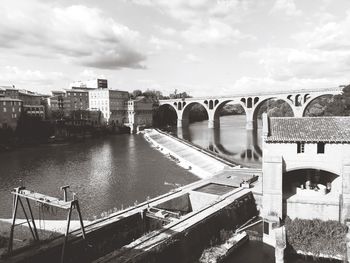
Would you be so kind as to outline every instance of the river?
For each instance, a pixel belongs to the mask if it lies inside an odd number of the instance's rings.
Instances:
[[[141,135],[117,135],[104,138],[89,139],[75,143],[44,145],[18,149],[8,152],[0,152],[0,218],[9,218],[11,214],[11,205],[12,197],[10,193],[11,189],[23,184],[29,189],[55,196],[63,196],[58,187],[69,184],[72,192],[77,193],[80,203],[84,219],[92,219],[111,209],[133,205],[135,201],[142,202],[149,196],[151,198],[167,192],[176,186],[175,184],[185,185],[200,179],[183,169],[150,146]],[[261,129],[256,134],[245,131],[245,116],[226,116],[221,118],[221,124],[220,129],[207,129],[207,121],[194,123],[187,128],[177,130],[177,135],[245,166],[256,167],[261,167]],[[260,262],[269,263],[274,262],[274,256],[273,249],[260,243],[251,242],[225,262],[235,262],[256,263]],[[49,215],[53,218],[65,219],[65,214]],[[290,262],[314,262],[298,260]]]
[[[236,115],[232,116],[222,116],[220,119],[220,128],[208,129],[208,121],[204,121],[193,123],[186,127],[179,128],[175,128],[171,131],[174,133],[180,138],[187,140],[201,147],[216,153],[235,163],[237,163],[247,167],[261,168],[262,161],[261,136],[262,127],[260,119],[258,122],[258,128],[255,132],[251,131],[247,131],[245,127],[246,123],[246,119],[245,115]]]
[[[10,218],[11,214],[11,203],[12,197],[9,191],[21,184],[20,179],[28,189],[33,190],[53,196],[63,196],[58,187],[69,184],[71,191],[76,193],[80,201],[84,219],[91,219],[95,216],[100,216],[102,212],[131,205],[136,201],[140,202],[146,200],[147,196],[154,197],[167,192],[173,188],[175,183],[183,185],[193,182],[199,178],[178,166],[155,149],[151,148],[141,135],[116,135],[105,138],[88,139],[77,143],[50,145],[42,145],[35,147],[18,149],[13,151],[0,153],[0,217]]]

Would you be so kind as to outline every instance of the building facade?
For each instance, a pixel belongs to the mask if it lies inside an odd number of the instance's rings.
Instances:
[[[137,127],[151,127],[153,124],[153,107],[154,103],[153,100],[140,96],[133,100],[129,100],[127,103],[127,112],[126,121],[127,121],[126,125],[130,127],[131,131],[129,132],[133,133]]]
[[[263,217],[267,218],[271,215],[276,215],[283,220],[286,216],[293,218],[313,219],[346,221],[350,216],[350,117],[333,117],[271,118],[263,117],[263,149],[264,153],[263,160]]]
[[[16,129],[18,120],[20,118],[22,111],[22,101],[18,99],[14,99],[7,97],[0,97],[0,128],[7,128],[9,127],[14,130]]]
[[[89,93],[87,90],[81,89],[72,89],[70,90],[66,90],[66,95],[64,98],[63,103],[63,107],[66,115],[69,116],[72,111],[83,110],[88,110],[89,108]]]
[[[95,89],[93,90],[89,90],[89,104],[91,110],[100,110],[103,115],[104,122],[111,124],[121,125],[126,112],[125,102],[128,100],[129,96],[128,92],[124,91],[104,89]]]

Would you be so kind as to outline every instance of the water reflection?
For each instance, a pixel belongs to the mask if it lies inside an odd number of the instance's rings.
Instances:
[[[207,128],[207,121],[194,123],[181,128],[177,128],[177,136],[200,146],[234,162],[251,167],[261,167],[262,158],[261,139],[261,128],[254,131],[247,131],[245,128],[245,116],[235,116],[227,116],[221,117],[221,123],[220,128],[210,129]]]

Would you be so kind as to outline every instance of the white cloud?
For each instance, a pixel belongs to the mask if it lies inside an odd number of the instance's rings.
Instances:
[[[37,70],[24,69],[14,66],[6,66],[1,68],[0,69],[0,82],[4,85],[14,85],[18,88],[23,89],[27,89],[39,92],[47,93],[53,86],[56,81],[64,79],[66,77],[60,72],[44,72]]]
[[[161,50],[168,49],[173,49],[180,50],[183,48],[182,45],[174,41],[170,40],[163,39],[153,36],[152,35],[149,41],[153,48],[159,51]]]
[[[332,22],[327,21],[320,26],[316,27],[313,31],[302,32],[298,34],[296,34],[293,38],[301,44],[306,45],[310,48],[316,49],[333,51],[337,50],[341,50],[346,51],[350,49],[350,11],[348,11],[345,18],[338,22],[330,21]]]
[[[240,18],[255,9],[259,4],[252,0],[219,0],[215,1],[211,0],[173,0],[169,1],[165,0],[150,0],[146,1],[140,0],[129,0],[136,4],[150,6],[157,9],[165,15],[177,20],[184,29],[180,30],[176,30],[173,28],[162,28],[161,33],[173,36],[177,33],[183,36],[185,40],[193,44],[207,44],[230,43],[247,38],[252,38],[240,32],[234,25],[236,23],[241,20]]]
[[[299,16],[302,14],[301,10],[297,9],[296,5],[294,1],[295,0],[276,0],[271,10],[271,13],[275,14],[276,13],[282,13],[288,16]]]
[[[187,54],[184,61],[187,63],[201,63],[203,60],[197,56],[191,53]]]
[[[135,43],[140,43],[140,36],[138,32],[134,31],[123,25],[116,22],[111,18],[106,17],[104,13],[100,10],[79,5],[64,7],[50,5],[46,2],[38,2],[34,0],[29,0],[20,6],[9,1],[5,0],[6,4],[2,5],[0,24],[0,47],[6,49],[10,52],[13,48],[18,52],[28,55],[53,57],[52,56],[67,58],[78,64],[99,68],[142,68],[145,57],[139,50]]]
[[[227,24],[215,19],[210,19],[207,23],[199,22],[201,23],[196,23],[192,25],[186,30],[181,33],[184,39],[193,44],[229,44],[233,42],[237,42],[238,40],[245,39],[253,39],[252,36],[245,35],[238,30],[237,29],[233,29]]]

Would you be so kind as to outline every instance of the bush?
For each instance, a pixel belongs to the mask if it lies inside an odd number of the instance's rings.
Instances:
[[[288,246],[293,249],[311,253],[317,256],[324,254],[332,256],[343,255],[346,253],[346,241],[347,227],[337,221],[322,221],[318,219],[312,220],[297,219],[291,220],[288,216],[285,222]]]

